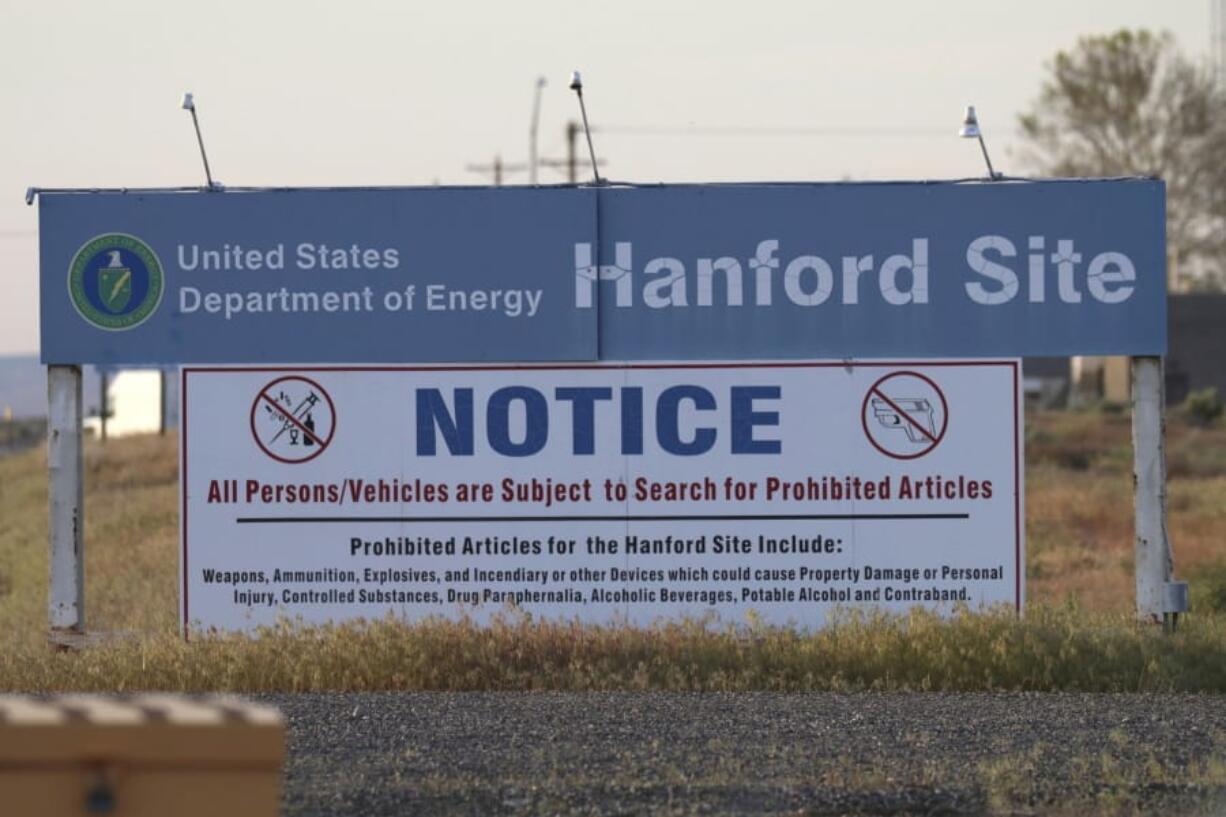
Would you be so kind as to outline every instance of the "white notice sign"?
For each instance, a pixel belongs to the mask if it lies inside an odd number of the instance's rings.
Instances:
[[[606,623],[716,614],[724,621],[742,621],[751,609],[771,623],[817,627],[838,607],[953,610],[957,604],[1021,606],[1023,598],[1023,494],[1018,360],[990,361],[844,362],[277,369],[185,368],[182,375],[182,619],[189,628],[250,629],[286,616],[312,622],[381,617],[469,616],[481,622],[513,605],[540,616]]]

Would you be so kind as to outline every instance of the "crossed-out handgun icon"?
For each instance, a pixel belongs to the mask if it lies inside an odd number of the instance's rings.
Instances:
[[[933,407],[926,398],[895,398],[889,401],[872,397],[872,408],[877,421],[886,428],[901,429],[906,433],[908,440],[914,443],[930,442],[936,439],[936,434]],[[906,417],[902,416],[899,411],[905,412]]]

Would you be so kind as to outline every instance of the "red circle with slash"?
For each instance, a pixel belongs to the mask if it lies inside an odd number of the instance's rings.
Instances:
[[[898,371],[880,378],[869,389],[864,399],[861,416],[863,430],[870,443],[880,452],[893,459],[910,460],[924,456],[934,450],[944,437],[948,426],[948,405],[942,390],[929,377],[914,371]],[[929,399],[934,396],[939,400],[940,412],[939,425],[933,416],[934,402]]]
[[[334,436],[336,424],[336,412],[331,397],[318,383],[305,377],[295,375],[278,378],[266,385],[254,399],[250,419],[251,430],[256,443],[265,454],[281,463],[296,464],[307,462],[319,456],[328,447]],[[326,409],[326,432],[315,419],[318,409]]]

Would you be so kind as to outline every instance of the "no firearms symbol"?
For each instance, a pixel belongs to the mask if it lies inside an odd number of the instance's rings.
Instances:
[[[894,459],[909,460],[924,456],[934,450],[944,438],[948,425],[948,406],[944,393],[932,379],[915,371],[897,371],[879,379],[868,390],[862,406],[862,426],[869,442],[881,453]]]

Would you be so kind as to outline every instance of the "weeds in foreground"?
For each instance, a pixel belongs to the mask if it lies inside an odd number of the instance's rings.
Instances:
[[[993,814],[1132,815],[1161,813],[1196,814],[1221,814],[1221,793],[1226,782],[1220,757],[1181,766],[1161,761],[1151,754],[1144,762],[1134,759],[1125,760],[1110,752],[1063,759],[1047,746],[1037,744],[1028,750],[982,761],[975,768],[963,773],[981,797],[982,811]],[[1057,786],[1048,775],[1067,769],[1068,774],[1060,774]]]
[[[1165,636],[1124,616],[1089,614],[1068,606],[1032,608],[1023,620],[1007,609],[984,614],[963,611],[948,619],[918,610],[906,615],[846,613],[825,629],[809,632],[758,625],[722,626],[700,621],[661,624],[650,628],[548,622],[509,612],[486,627],[471,621],[430,620],[413,624],[394,619],[316,626],[285,622],[252,635],[202,634],[187,642],[170,633],[117,641],[63,654],[22,639],[0,649],[0,690],[37,692],[59,690],[287,691],[503,690],[840,691],[865,690],[1168,692],[1226,692],[1226,617],[1191,618],[1174,636]]]

